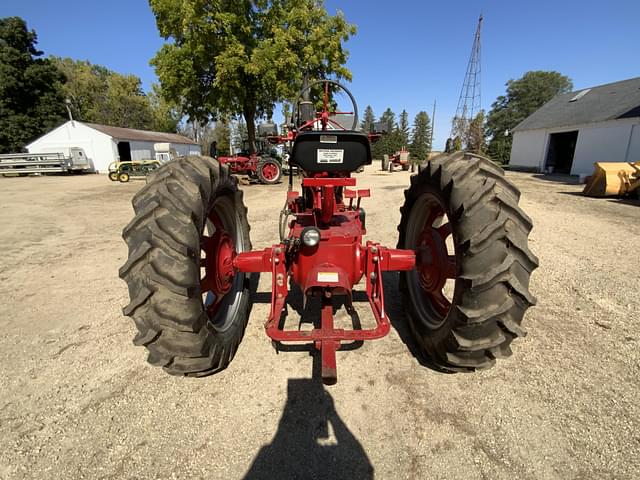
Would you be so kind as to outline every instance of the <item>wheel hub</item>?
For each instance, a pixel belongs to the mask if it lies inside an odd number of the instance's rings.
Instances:
[[[456,258],[453,252],[449,252],[446,242],[447,237],[452,234],[452,228],[441,201],[433,195],[425,195],[424,202],[420,207],[424,213],[423,219],[417,220],[415,235],[416,271],[416,286],[423,297],[436,312],[440,318],[445,318],[451,307],[451,301],[445,296],[444,289],[449,279],[455,279],[457,274]]]
[[[270,163],[265,165],[262,168],[262,174],[265,179],[270,180],[274,180],[277,176],[278,170],[276,166]]]
[[[205,250],[206,256],[205,265],[206,277],[211,281],[211,291],[222,296],[231,289],[234,274],[233,259],[235,255],[235,251],[232,238],[226,231],[216,231],[213,236],[209,240]]]
[[[421,285],[424,290],[432,293],[443,289],[446,282],[446,270],[448,259],[448,255],[444,239],[439,235],[436,229],[432,228],[425,228],[418,240],[416,251],[416,265],[419,272]]]
[[[201,242],[201,248],[205,255],[201,262],[201,266],[205,269],[204,276],[200,281],[201,293],[208,293],[208,299],[205,305],[210,318],[214,318],[218,311],[226,294],[232,290],[235,276],[235,270],[233,266],[233,261],[236,255],[235,245],[232,236],[228,233],[219,217],[215,212],[211,212],[208,219],[215,228],[215,232],[209,236],[203,235]]]

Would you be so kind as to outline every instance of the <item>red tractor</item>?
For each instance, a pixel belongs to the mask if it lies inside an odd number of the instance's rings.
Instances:
[[[410,154],[403,145],[402,149],[396,152],[392,155],[383,154],[382,163],[382,170],[386,171],[393,172],[395,167],[400,167],[404,171],[410,170],[411,166],[409,160]]]
[[[262,140],[257,140],[258,152],[250,153],[247,141],[239,154],[231,156],[221,156],[217,159],[220,164],[227,166],[232,174],[242,175],[246,175],[258,181],[263,184],[274,184],[280,181],[282,174],[282,167],[280,161],[270,154],[267,147],[268,143]]]
[[[148,361],[173,375],[204,376],[226,369],[238,349],[250,314],[250,276],[258,271],[272,274],[271,308],[264,328],[277,347],[286,342],[305,342],[320,352],[322,380],[329,385],[337,381],[336,351],[347,343],[382,338],[391,330],[385,307],[383,273],[398,270],[409,327],[418,347],[436,369],[452,372],[490,368],[496,359],[510,355],[511,340],[526,334],[521,324],[525,310],[536,302],[528,289],[530,274],[539,263],[527,245],[532,220],[518,207],[519,191],[505,177],[503,171],[488,160],[461,153],[433,158],[424,164],[419,174],[413,175],[402,206],[397,248],[386,247],[370,240],[363,242],[366,218],[361,203],[371,195],[369,189],[358,189],[351,173],[371,163],[370,138],[357,130],[357,108],[350,92],[335,82],[324,80],[324,109],[317,114],[308,98],[312,84],[304,88],[294,105],[295,128],[283,141],[293,140],[289,161],[302,172],[300,190],[294,190],[291,176],[279,241],[264,250],[252,251],[244,199],[228,167],[210,158],[184,157],[162,166],[133,198],[135,217],[122,232],[130,253],[119,274],[128,283],[130,302],[123,311],[133,319],[138,330],[134,343],[148,348]],[[354,288],[361,280],[376,322],[375,328],[361,329],[355,320],[353,330],[334,327],[334,300],[341,300],[351,314]],[[283,314],[289,293],[295,288],[319,304],[322,312],[312,330],[285,329]],[[351,128],[333,126],[327,100],[329,84],[344,89],[355,106]]]

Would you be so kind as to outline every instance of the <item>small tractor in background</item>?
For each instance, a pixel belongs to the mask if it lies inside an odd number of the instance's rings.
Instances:
[[[272,151],[271,145],[267,139],[277,137],[277,128],[275,124],[267,123],[258,125],[258,138],[256,142],[257,151],[251,154],[248,141],[244,142],[242,150],[237,154],[230,156],[219,156],[217,159],[220,164],[228,166],[231,173],[238,176],[247,176],[252,180],[256,180],[263,184],[269,185],[278,183],[282,176],[282,164],[275,156]]]
[[[336,351],[359,342],[385,337],[392,327],[385,308],[384,273],[397,271],[409,328],[420,354],[428,356],[433,367],[446,372],[467,372],[490,367],[499,359],[511,355],[511,341],[524,335],[523,314],[536,300],[529,291],[529,277],[539,262],[527,245],[532,222],[519,206],[520,191],[505,178],[503,170],[488,160],[460,152],[431,158],[411,180],[400,209],[399,236],[395,249],[364,238],[367,220],[362,204],[372,195],[369,189],[357,187],[352,173],[371,162],[370,136],[357,130],[357,107],[351,93],[337,82],[325,80],[306,85],[293,104],[293,128],[279,140],[285,145],[292,141],[289,163],[302,171],[299,189],[295,187],[291,173],[280,225],[280,238],[263,250],[251,250],[246,207],[229,162],[194,156],[179,158],[160,167],[133,199],[134,218],[122,231],[128,247],[128,258],[118,272],[128,285],[130,302],[122,311],[134,321],[138,331],[133,343],[148,348],[148,361],[174,375],[203,377],[225,369],[237,352],[251,313],[251,277],[263,273],[271,275],[271,304],[264,328],[277,349],[290,342],[307,344],[321,358],[321,376],[326,385],[337,382]],[[328,101],[329,86],[344,89],[353,104],[353,122],[349,125],[334,125]],[[354,304],[354,288],[361,284],[375,320],[375,328],[362,328]],[[287,304],[305,316],[311,308],[320,310],[311,330],[300,329],[301,321],[286,329]],[[318,113],[309,98],[311,88],[324,84],[323,109]],[[338,328],[334,323],[334,313],[343,306],[350,316],[353,328]],[[300,292],[305,300],[296,302],[289,292]]]
[[[129,182],[131,178],[135,177],[144,178],[160,167],[160,162],[156,160],[136,160],[138,161],[112,162],[108,167],[108,178],[112,181],[118,181],[122,183]]]
[[[391,155],[384,154],[382,161],[382,170],[385,171],[393,172],[395,167],[400,167],[404,171],[409,170],[411,166],[409,160],[410,154],[403,146],[401,150]]]
[[[119,181],[123,183],[129,182],[132,177],[145,178],[163,164],[177,158],[177,152],[172,148],[170,143],[154,143],[155,159],[150,159],[112,162],[108,167],[108,178],[112,181]]]

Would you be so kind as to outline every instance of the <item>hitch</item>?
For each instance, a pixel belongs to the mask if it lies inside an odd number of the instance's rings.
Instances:
[[[340,281],[339,267],[331,264],[322,264],[323,270],[336,270],[336,278],[331,278],[327,275],[320,281],[306,285],[305,295],[318,287],[322,288],[322,307],[320,327],[309,331],[285,330],[281,320],[288,292],[288,284],[289,276],[286,268],[284,244],[275,245],[260,252],[239,253],[234,260],[234,264],[237,269],[244,272],[272,272],[272,297],[270,314],[265,326],[266,333],[275,342],[302,342],[311,343],[314,348],[320,351],[322,368],[322,381],[328,385],[335,384],[337,380],[336,351],[340,349],[341,343],[379,339],[387,335],[390,330],[390,324],[384,309],[384,290],[381,272],[393,270],[412,270],[415,265],[415,253],[411,250],[390,249],[368,241],[360,257],[366,283],[366,293],[376,321],[376,327],[372,329],[334,329],[332,296],[334,290],[349,297],[348,305],[352,305],[352,288]]]

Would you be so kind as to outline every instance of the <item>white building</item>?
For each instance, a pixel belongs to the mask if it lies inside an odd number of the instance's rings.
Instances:
[[[552,168],[554,172],[576,175],[591,175],[594,162],[630,162],[640,161],[640,77],[556,96],[513,129],[513,143],[509,165],[537,171],[547,171]]]
[[[68,152],[69,147],[78,147],[83,149],[91,163],[94,171],[102,173],[106,172],[109,164],[116,161],[155,159],[154,143],[170,143],[178,155],[199,155],[201,151],[200,146],[187,137],[177,134],[147,131],[116,127],[73,121],[68,121],[27,145],[28,153]]]

